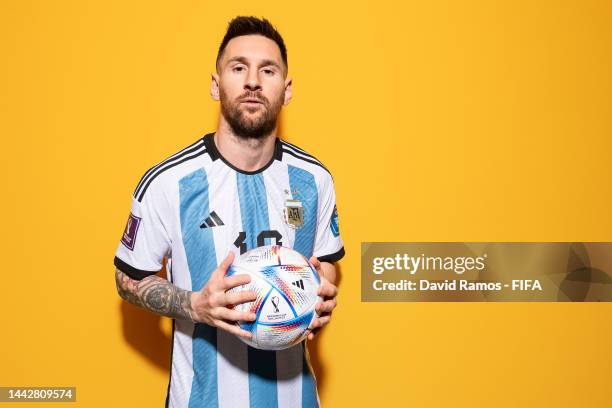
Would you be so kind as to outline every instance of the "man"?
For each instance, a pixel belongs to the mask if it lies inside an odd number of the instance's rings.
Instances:
[[[316,159],[301,149],[277,138],[277,118],[283,105],[288,104],[292,95],[291,80],[288,76],[287,53],[282,37],[267,20],[250,17],[238,17],[231,21],[220,46],[211,85],[211,97],[222,104],[217,131],[209,134],[145,172],[134,193],[131,211],[125,231],[115,255],[117,289],[122,298],[156,313],[174,318],[172,364],[166,407],[317,407],[319,400],[305,342],[283,351],[264,351],[251,348],[235,336],[251,336],[233,323],[238,320],[251,321],[256,317],[250,313],[233,310],[231,306],[256,299],[253,291],[241,291],[226,295],[225,290],[249,282],[249,277],[239,275],[226,278],[225,274],[235,255],[262,245],[275,244],[291,247],[309,258],[323,278],[319,293],[325,301],[317,303],[318,317],[310,327],[309,340],[330,321],[330,315],[336,304],[335,263],[344,256],[344,248],[339,234],[333,182],[328,170]],[[302,204],[301,216],[288,216],[287,206],[297,200]],[[155,275],[162,269],[164,257],[169,281]]]

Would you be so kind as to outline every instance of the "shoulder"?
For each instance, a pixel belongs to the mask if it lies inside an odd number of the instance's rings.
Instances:
[[[138,201],[141,202],[145,196],[154,190],[159,191],[170,185],[172,185],[185,174],[206,163],[207,160],[210,161],[204,141],[204,136],[200,138],[169,156],[148,169],[142,176],[133,193],[133,197]]]
[[[288,165],[302,170],[312,174],[317,182],[318,185],[327,187],[333,185],[333,178],[331,173],[327,167],[318,159],[303,149],[295,145],[284,140],[279,139],[279,147],[282,154],[282,161]]]

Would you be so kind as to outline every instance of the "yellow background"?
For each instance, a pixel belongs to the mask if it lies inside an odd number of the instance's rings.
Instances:
[[[2,163],[3,265],[1,290],[0,386],[77,386],[78,407],[163,406],[168,378],[170,323],[121,302],[115,290],[112,259],[129,211],[131,194],[143,171],[215,127],[219,108],[208,95],[216,51],[230,17],[241,13],[267,17],[279,28],[288,46],[290,74],[294,77],[294,99],[282,115],[282,136],[312,153],[330,167],[336,182],[341,230],[348,256],[341,262],[340,299],[333,321],[313,345],[324,407],[404,406],[409,407],[606,407],[612,405],[611,304],[511,303],[360,303],[360,242],[371,241],[612,241],[611,84],[612,6],[609,1],[526,1],[316,2],[95,1],[2,1],[0,6]]]

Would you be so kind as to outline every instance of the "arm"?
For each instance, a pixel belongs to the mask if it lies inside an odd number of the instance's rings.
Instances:
[[[160,315],[178,319],[187,319],[195,323],[203,323],[220,328],[239,336],[250,338],[251,334],[232,323],[236,321],[253,321],[257,317],[253,313],[234,310],[232,305],[253,301],[257,298],[253,290],[240,291],[236,293],[226,294],[228,289],[249,283],[251,278],[247,275],[225,277],[226,273],[234,258],[234,254],[230,252],[226,258],[212,274],[209,280],[200,291],[189,291],[177,287],[165,279],[155,275],[151,275],[139,280],[133,279],[117,268],[115,273],[117,289],[119,294],[124,300]]]
[[[134,280],[116,267],[115,276],[116,284],[119,295],[126,301],[158,314],[169,317],[179,319],[187,319],[193,321],[192,314],[191,296],[192,292],[179,288],[172,284],[167,280],[155,275],[148,276],[140,280]]]
[[[325,262],[320,262],[314,255],[310,260],[317,270],[321,278],[321,284],[317,294],[323,298],[323,302],[318,302],[316,306],[317,317],[316,317],[309,328],[310,332],[307,337],[311,341],[317,333],[326,325],[330,322],[331,314],[337,303],[336,296],[337,298],[338,289],[335,285],[336,277],[336,268],[333,263]]]

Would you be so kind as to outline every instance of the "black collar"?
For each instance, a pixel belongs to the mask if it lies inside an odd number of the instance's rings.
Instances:
[[[281,143],[279,138],[276,136],[275,143],[275,147],[273,156],[268,163],[261,168],[257,170],[253,171],[245,171],[238,168],[233,165],[221,155],[216,146],[214,140],[214,132],[206,134],[203,138],[203,142],[209,155],[213,161],[220,159],[228,166],[232,169],[238,172],[243,174],[252,175],[260,173],[267,169],[275,160],[281,161],[283,152]]]

